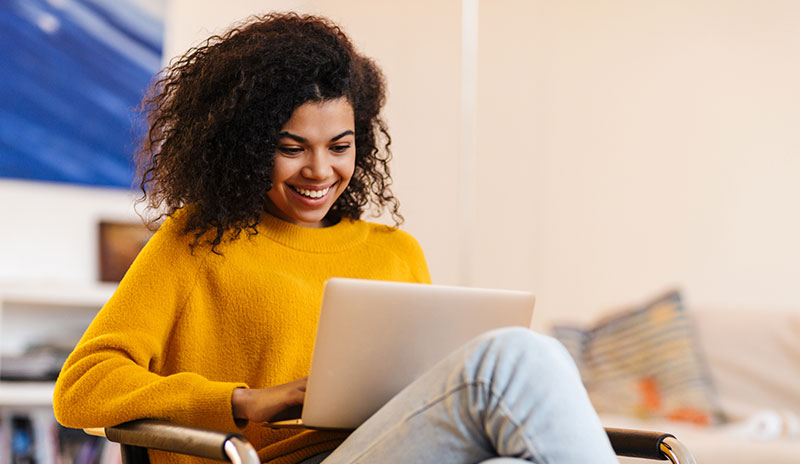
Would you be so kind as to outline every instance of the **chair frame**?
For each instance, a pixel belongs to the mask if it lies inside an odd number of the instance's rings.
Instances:
[[[138,420],[112,427],[85,429],[88,434],[104,437],[113,442],[121,443],[122,464],[149,464],[148,448],[172,452],[237,464],[260,464],[257,452],[243,435],[212,431],[176,425],[164,421],[148,420]],[[614,428],[605,428],[616,455],[654,460],[669,461],[675,464],[697,464],[688,449],[671,434],[666,433]]]

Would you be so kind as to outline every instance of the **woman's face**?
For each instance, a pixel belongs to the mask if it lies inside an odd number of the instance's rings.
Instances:
[[[267,193],[267,210],[273,215],[291,223],[307,227],[325,227],[323,220],[334,203],[346,188],[354,172],[355,158],[354,114],[350,103],[344,98],[320,102],[308,102],[298,107],[281,130],[274,159],[274,168],[272,174],[272,187]]]

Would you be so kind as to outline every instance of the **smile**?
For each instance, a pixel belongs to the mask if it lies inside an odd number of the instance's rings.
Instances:
[[[317,199],[323,197],[330,191],[332,186],[319,190],[312,190],[295,187],[290,185],[291,189],[305,197],[313,199]]]

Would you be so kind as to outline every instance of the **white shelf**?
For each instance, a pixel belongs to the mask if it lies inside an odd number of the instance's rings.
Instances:
[[[39,283],[15,284],[0,282],[0,353],[7,355],[17,355],[25,351],[30,345],[45,344],[53,344],[66,347],[73,346],[99,310],[112,295],[116,288],[116,284],[92,283],[68,285]],[[0,381],[0,409],[7,406],[20,407],[51,406],[54,387],[54,382],[33,382]]]
[[[5,406],[23,406],[27,407],[36,406],[51,406],[54,389],[54,382],[11,382],[5,381],[0,383],[0,405]]]
[[[0,302],[7,304],[42,305],[51,306],[85,306],[100,307],[110,298],[118,284],[102,283],[97,284],[67,286],[63,284],[55,285],[16,285],[12,287],[0,285]]]

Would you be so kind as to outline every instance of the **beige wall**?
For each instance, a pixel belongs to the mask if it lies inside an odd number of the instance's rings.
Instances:
[[[478,250],[479,283],[531,288],[539,295],[540,318],[571,316],[585,318],[601,309],[646,297],[671,284],[681,285],[692,305],[799,308],[797,284],[800,273],[800,214],[798,210],[800,162],[800,33],[800,3],[793,1],[676,1],[576,0],[548,1],[496,0],[481,3],[480,131],[479,150],[485,178],[477,185],[484,247]]]

